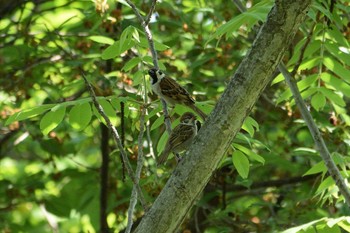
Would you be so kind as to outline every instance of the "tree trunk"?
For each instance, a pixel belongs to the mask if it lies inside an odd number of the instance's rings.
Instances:
[[[268,16],[267,21],[262,27],[250,50],[231,79],[225,91],[184,157],[178,165],[154,204],[144,217],[135,232],[156,233],[172,232],[176,231],[206,185],[236,134],[240,129],[243,122],[268,83],[282,58],[286,49],[293,38],[300,24],[303,20],[311,3],[311,0],[276,0],[275,5],[271,10]]]

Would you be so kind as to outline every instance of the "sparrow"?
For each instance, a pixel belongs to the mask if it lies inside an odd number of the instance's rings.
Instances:
[[[194,111],[204,120],[206,119],[207,115],[197,107],[195,105],[195,101],[190,95],[187,90],[180,85],[173,79],[167,76],[160,70],[153,68],[148,71],[151,78],[152,89],[158,96],[166,101],[168,105],[173,106],[176,104],[184,105],[190,108]]]
[[[196,117],[193,113],[189,112],[185,112],[181,117],[180,120],[180,124],[175,127],[172,131],[166,143],[166,145],[163,151],[159,156],[157,161],[157,165],[160,165],[164,163],[167,159],[170,153],[172,152],[175,154],[179,153],[185,150],[189,147],[192,142],[193,139],[196,135],[199,129],[198,128]]]

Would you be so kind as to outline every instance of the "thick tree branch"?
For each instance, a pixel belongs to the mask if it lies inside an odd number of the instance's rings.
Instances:
[[[345,182],[338,168],[332,159],[327,147],[318,128],[306,106],[300,93],[298,89],[297,85],[295,81],[286,68],[281,62],[278,67],[280,71],[283,75],[285,79],[293,94],[296,104],[300,110],[303,118],[313,138],[317,148],[327,168],[328,172],[335,182],[340,192],[344,197],[346,201],[348,206],[350,207],[350,191]]]
[[[154,233],[173,232],[178,228],[188,212],[200,195],[235,136],[240,129],[242,124],[268,83],[271,81],[271,77],[288,47],[305,16],[312,0],[282,0],[271,9],[266,22],[260,30],[251,48],[228,84],[226,89],[212,112],[194,140],[183,159],[178,165],[162,191],[137,228],[135,233],[150,232]]]

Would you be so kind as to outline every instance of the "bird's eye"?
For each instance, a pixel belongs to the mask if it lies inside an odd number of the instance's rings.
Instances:
[[[162,71],[158,71],[158,74],[161,75],[163,74]]]

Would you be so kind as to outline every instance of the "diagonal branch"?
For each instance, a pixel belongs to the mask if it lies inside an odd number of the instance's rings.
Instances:
[[[344,197],[346,201],[348,206],[350,206],[350,191],[345,182],[338,168],[332,159],[327,147],[318,128],[306,106],[301,95],[299,91],[295,80],[290,74],[283,63],[280,63],[278,68],[283,75],[285,79],[293,94],[296,104],[300,110],[303,118],[314,140],[320,154],[327,168],[328,172],[335,182],[338,187],[340,192]]]
[[[278,66],[279,71],[282,73],[294,97],[296,103],[301,112],[305,122],[308,127],[323,160],[324,161],[329,173],[337,185],[341,193],[344,197],[348,205],[350,206],[350,191],[345,182],[339,170],[332,159],[327,147],[316,125],[301,96],[296,83],[293,77],[296,73],[303,59],[305,51],[307,47],[311,40],[312,35],[317,22],[314,22],[309,31],[306,41],[301,49],[300,56],[291,74],[288,71],[282,61]],[[246,11],[246,9],[239,0],[232,0],[236,6],[242,13]],[[316,17],[319,18],[319,12]]]
[[[181,224],[209,181],[232,141],[261,94],[270,81],[272,76],[305,16],[307,11],[311,4],[311,0],[282,0],[270,10],[266,22],[261,28],[251,48],[237,69],[217,103],[214,109],[197,135],[183,158],[173,172],[167,183],[151,208],[143,218],[134,233],[152,233],[175,232]]]
[[[99,113],[104,119],[105,120],[108,127],[112,132],[113,137],[115,141],[116,142],[122,156],[123,161],[126,166],[126,169],[128,174],[132,181],[136,186],[137,191],[139,199],[141,204],[145,211],[147,209],[147,205],[143,196],[142,191],[139,185],[136,181],[136,179],[135,175],[128,158],[124,149],[118,132],[108,117],[105,113],[101,105],[98,103],[95,92],[94,92],[93,88],[86,78],[85,74],[81,68],[80,70],[83,78],[88,90],[89,90],[93,103],[95,107]]]

